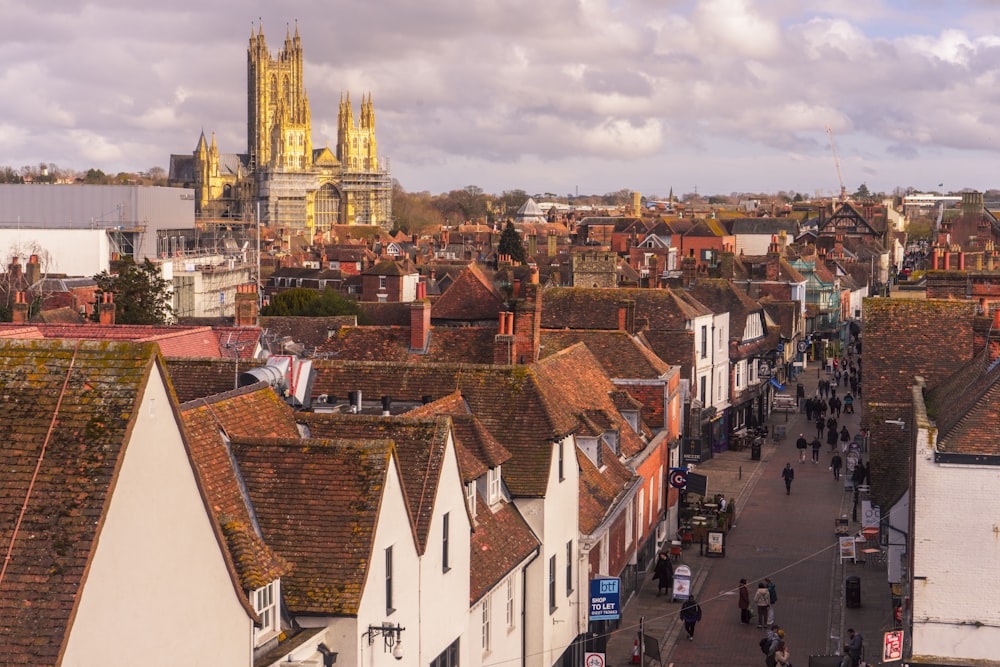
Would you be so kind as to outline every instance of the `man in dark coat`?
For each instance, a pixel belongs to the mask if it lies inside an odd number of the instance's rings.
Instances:
[[[689,640],[693,641],[696,623],[700,621],[702,617],[702,612],[700,607],[696,601],[693,593],[689,598],[684,602],[680,610],[680,617],[684,624]]]

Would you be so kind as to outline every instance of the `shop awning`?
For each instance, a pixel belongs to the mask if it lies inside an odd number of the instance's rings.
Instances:
[[[778,382],[775,378],[770,378],[770,382],[774,387],[780,391],[784,391],[785,387],[785,386]]]

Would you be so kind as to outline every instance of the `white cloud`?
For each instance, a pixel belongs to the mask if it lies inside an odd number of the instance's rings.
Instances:
[[[408,190],[444,191],[474,183],[488,189],[562,190],[579,185],[597,193],[632,187],[687,190],[697,181],[705,192],[829,188],[832,167],[825,127],[832,126],[845,171],[857,169],[875,190],[917,184],[921,170],[935,174],[924,180],[976,187],[992,171],[1000,145],[994,99],[1000,64],[1000,18],[976,2],[938,4],[915,0],[579,0],[450,0],[323,3],[303,0],[280,4],[231,0],[144,5],[125,0],[55,1],[39,4],[0,0],[0,113],[7,165],[49,162],[80,169],[95,166],[109,172],[166,165],[170,154],[191,151],[202,129],[215,132],[222,152],[245,151],[246,88],[245,55],[252,24],[261,16],[272,53],[299,21],[316,146],[336,143],[336,113],[341,96],[349,90],[356,109],[362,95],[374,94],[380,154],[392,158],[393,172]],[[958,172],[946,178],[940,173],[944,164]]]

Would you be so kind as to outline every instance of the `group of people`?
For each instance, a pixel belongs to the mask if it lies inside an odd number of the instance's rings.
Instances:
[[[760,628],[774,624],[774,607],[778,599],[775,584],[770,578],[765,578],[758,586],[754,593],[753,602],[756,607],[756,613],[758,620],[757,627]],[[749,625],[754,612],[750,608],[751,599],[745,578],[741,578],[739,583],[738,592],[739,596],[738,601],[741,623]]]

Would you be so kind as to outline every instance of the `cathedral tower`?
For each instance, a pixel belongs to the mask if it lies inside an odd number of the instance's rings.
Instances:
[[[257,34],[252,29],[248,51],[248,121],[247,125],[249,170],[272,169],[283,171],[302,171],[310,168],[312,156],[311,133],[311,116],[302,77],[303,61],[302,50],[297,24],[293,38],[287,31],[282,50],[273,59],[266,44],[261,23]]]
[[[371,93],[366,98],[362,97],[359,122],[355,124],[349,91],[345,101],[342,97],[338,115],[338,141],[337,156],[346,171],[378,171],[378,166],[375,133],[375,123],[374,110]]]

